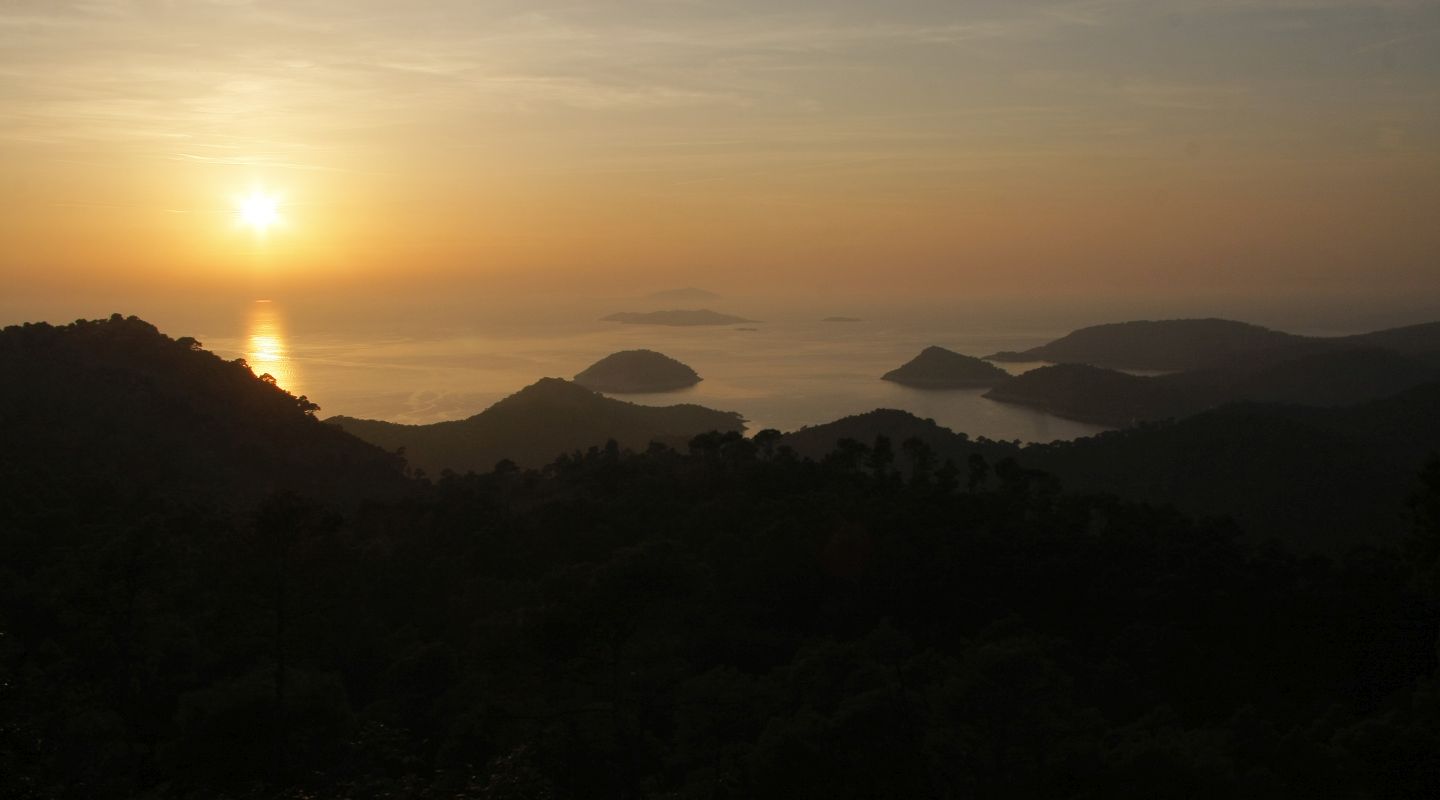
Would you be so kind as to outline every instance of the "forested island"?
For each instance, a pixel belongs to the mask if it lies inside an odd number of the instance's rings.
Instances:
[[[646,393],[667,392],[687,388],[700,382],[701,378],[690,366],[658,352],[641,349],[614,353],[596,362],[575,376],[573,382],[595,391],[617,393]]]
[[[1009,379],[1009,373],[985,360],[965,355],[937,346],[930,346],[905,364],[883,375],[881,379],[916,388],[941,389],[988,387]]]
[[[1069,444],[1034,447],[964,437],[902,412],[882,411],[796,432],[709,430],[672,444],[600,438],[524,465],[513,458],[420,477],[396,454],[316,419],[316,406],[187,339],[171,339],[139,319],[116,316],[103,321],[9,327],[0,338],[0,637],[0,797],[475,797],[1433,797],[1440,791],[1440,724],[1436,650],[1440,621],[1440,491],[1435,383],[1341,409],[1243,404]],[[490,409],[522,433],[473,439],[477,459],[542,440],[550,408],[586,411],[604,399],[565,381],[545,380]],[[1317,542],[1264,511],[1302,497],[1350,512],[1344,538]]]

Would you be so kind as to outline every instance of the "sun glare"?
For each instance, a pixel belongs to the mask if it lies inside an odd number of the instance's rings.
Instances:
[[[280,221],[278,197],[257,189],[238,200],[236,211],[240,223],[258,233],[264,233]]]

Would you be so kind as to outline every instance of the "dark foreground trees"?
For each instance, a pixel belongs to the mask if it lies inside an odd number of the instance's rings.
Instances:
[[[1436,687],[1436,467],[1417,483],[1415,541],[1403,551],[1362,549],[1336,562],[1241,545],[1233,526],[1105,497],[1066,495],[1050,477],[1006,463],[941,464],[913,445],[853,443],[823,464],[797,459],[788,449],[719,434],[698,438],[691,451],[594,449],[532,472],[505,468],[417,485],[412,497],[338,512],[300,497],[282,494],[243,514],[166,499],[105,495],[66,497],[63,510],[0,497],[0,795],[8,797],[529,797],[1430,797],[1440,788],[1440,694]]]

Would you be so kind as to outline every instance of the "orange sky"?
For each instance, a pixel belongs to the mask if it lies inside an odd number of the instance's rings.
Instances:
[[[778,294],[826,290],[895,298],[1030,293],[1075,299],[1130,293],[1315,293],[1440,302],[1440,2],[1364,0],[1193,0],[1053,2],[521,2],[278,0],[16,2],[0,6],[0,276],[16,298],[61,296],[79,289],[123,293],[389,292],[408,285],[477,292],[763,286]],[[284,224],[262,236],[236,224],[235,199],[257,185],[281,197]]]

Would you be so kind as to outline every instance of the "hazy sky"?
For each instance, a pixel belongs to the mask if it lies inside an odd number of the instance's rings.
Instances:
[[[96,287],[104,291],[386,290],[406,282],[481,293],[530,288],[765,286],[783,294],[813,287],[888,296],[1049,295],[1076,299],[1115,293],[1312,294],[1440,301],[1440,1],[1362,0],[823,1],[819,2],[360,0],[0,0],[0,274],[12,298]],[[258,187],[279,197],[283,224],[262,236],[237,224],[235,200]]]

